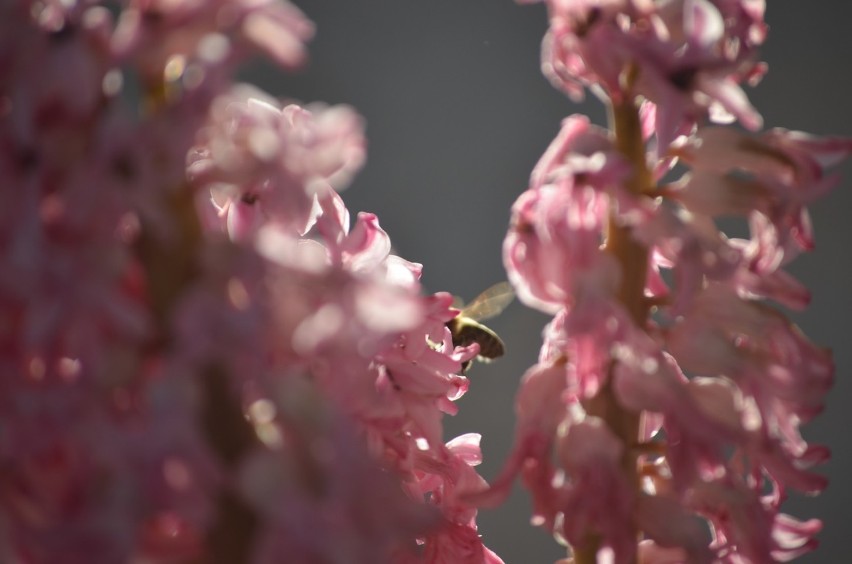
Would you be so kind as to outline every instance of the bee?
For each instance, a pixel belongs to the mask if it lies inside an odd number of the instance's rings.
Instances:
[[[514,298],[514,293],[509,282],[503,282],[491,286],[474,299],[471,303],[463,307],[458,315],[446,324],[452,335],[453,346],[465,347],[475,342],[479,344],[480,350],[477,360],[484,363],[505,355],[505,344],[493,330],[478,322],[494,317],[503,311]],[[462,373],[466,373],[472,363],[472,359],[462,363]]]

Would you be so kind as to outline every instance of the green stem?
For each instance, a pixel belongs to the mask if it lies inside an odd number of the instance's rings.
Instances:
[[[196,209],[193,192],[188,185],[166,191],[162,204],[174,229],[168,241],[158,236],[151,226],[143,224],[135,250],[146,274],[147,294],[158,332],[150,345],[152,352],[168,355],[174,346],[171,319],[178,301],[199,276],[199,256],[202,249],[203,235]],[[201,403],[199,427],[210,447],[227,471],[234,471],[243,455],[250,450],[257,440],[254,430],[243,415],[241,404],[231,388],[229,376],[220,362],[212,362],[199,373]],[[217,493],[215,518],[206,532],[205,552],[187,564],[230,564],[249,561],[253,542],[259,526],[259,519],[255,512],[232,487],[226,485]],[[168,85],[158,77],[149,78],[144,85],[144,110],[153,115],[167,107],[169,103]]]
[[[610,218],[605,249],[615,255],[620,265],[622,277],[618,295],[618,299],[627,309],[635,323],[641,327],[645,327],[648,311],[648,302],[644,296],[649,251],[631,236],[629,228],[618,223],[614,208],[610,214]],[[652,176],[646,165],[645,145],[642,136],[638,107],[630,102],[613,106],[610,118],[616,135],[616,148],[632,163],[634,172],[625,186],[630,194],[638,196],[650,193],[653,189]]]
[[[170,242],[159,239],[145,225],[136,248],[137,254],[146,270],[149,299],[158,328],[158,335],[153,345],[166,355],[174,345],[170,329],[171,317],[178,301],[198,276],[198,256],[201,249],[202,234],[191,190],[187,186],[168,193],[164,208],[168,209],[177,234]],[[239,461],[255,442],[255,434],[243,415],[240,404],[230,387],[230,379],[220,363],[214,362],[201,371],[200,378],[202,404],[199,425],[211,449],[219,458],[227,470],[235,469]],[[258,522],[254,510],[234,491],[226,486],[217,495],[216,517],[206,535],[206,553],[190,564],[229,564],[248,561]]]
[[[614,202],[610,214],[605,247],[606,251],[613,254],[621,267],[621,282],[616,296],[638,327],[645,327],[648,314],[648,302],[644,297],[649,251],[631,236],[630,229],[618,223]],[[645,160],[645,148],[638,108],[629,96],[627,101],[612,104],[610,115],[610,125],[615,133],[615,146],[633,166],[633,174],[624,186],[630,193],[637,196],[650,193],[653,185],[652,177]],[[625,410],[619,405],[613,391],[610,378],[597,396],[583,403],[587,413],[602,418],[625,445],[635,445],[639,438],[640,416]],[[600,542],[599,535],[591,534],[584,540],[583,545],[574,550],[574,564],[595,564]],[[637,494],[640,486],[635,451],[626,447],[622,462],[623,471]],[[638,539],[638,529],[633,532]]]

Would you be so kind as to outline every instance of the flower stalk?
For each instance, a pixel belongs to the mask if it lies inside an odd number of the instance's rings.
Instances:
[[[505,492],[511,476],[519,474],[533,496],[535,519],[569,545],[574,564],[595,564],[603,555],[619,564],[642,562],[764,562],[789,559],[814,548],[819,521],[798,522],[779,512],[785,486],[815,493],[826,481],[809,470],[826,451],[805,445],[796,427],[815,413],[831,380],[831,355],[812,344],[766,301],[803,308],[807,292],[782,268],[799,253],[814,246],[805,206],[830,183],[824,169],[852,152],[850,141],[776,130],[755,137],[708,124],[738,119],[747,129],[758,130],[763,123],[739,84],[757,80],[765,69],[755,55],[766,34],[762,3],[700,1],[640,2],[547,1],[550,26],[542,47],[543,71],[555,85],[576,100],[589,88],[608,104],[610,132],[591,125],[585,116],[569,116],[532,173],[529,188],[515,202],[503,260],[521,301],[552,315],[537,364],[526,373],[517,397],[518,427],[511,463],[492,490]],[[734,239],[717,229],[716,217],[746,215],[751,232],[749,239]],[[689,171],[660,191],[655,186],[678,162]],[[782,530],[793,535],[793,542],[778,542]]]
[[[618,299],[638,327],[644,328],[648,313],[648,302],[645,298],[644,291],[648,266],[648,249],[631,236],[629,227],[620,223],[616,209],[610,211],[604,248],[615,256],[621,271],[621,277],[617,295]],[[632,195],[642,197],[651,191],[651,177],[645,162],[645,151],[638,108],[632,99],[618,103],[610,103],[610,125],[615,137],[614,145],[632,166],[632,173],[622,186]],[[626,410],[620,405],[613,391],[611,372],[610,377],[597,395],[582,402],[587,414],[603,419],[611,431],[626,445],[636,444],[639,438],[640,415]],[[600,546],[600,536],[590,535],[579,550],[573,550],[575,564],[595,564]],[[622,467],[626,480],[631,483],[638,496],[640,484],[635,449],[625,449],[622,459]],[[639,530],[633,534],[638,538]]]
[[[174,312],[178,309],[180,301],[203,274],[201,264],[205,241],[197,211],[194,192],[188,184],[182,182],[178,187],[162,189],[159,194],[164,222],[170,227],[164,232],[158,232],[158,225],[142,223],[135,248],[145,275],[147,293],[155,326],[151,354],[166,357],[175,354],[179,346],[172,325]],[[255,446],[257,439],[233,388],[233,379],[220,362],[211,362],[199,370],[197,375],[200,400],[198,425],[210,450],[220,461],[226,473],[235,474],[243,457]],[[202,552],[188,560],[188,564],[224,564],[249,561],[259,519],[255,512],[226,480],[215,495],[213,522],[205,533]],[[165,95],[167,88],[154,86],[147,89],[152,94],[146,98],[148,112],[165,111],[169,102]]]
[[[631,235],[631,228],[620,221],[614,197],[612,207],[610,212],[604,248],[616,257],[621,270],[621,279],[617,295],[619,301],[626,309],[638,327],[644,327],[648,312],[648,301],[645,296],[645,290],[649,253],[648,248]],[[647,197],[653,190],[652,176],[647,166],[645,145],[643,140],[638,108],[635,102],[631,99],[620,103],[613,103],[610,112],[610,126],[615,138],[615,147],[631,165],[631,173],[622,186],[627,193],[638,198]]]
[[[416,564],[502,564],[477,529],[478,508],[500,504],[518,477],[533,497],[534,521],[571,546],[574,564],[741,563],[785,562],[815,548],[819,520],[799,521],[780,512],[787,489],[818,494],[827,482],[811,468],[828,457],[827,448],[805,443],[798,428],[821,411],[833,377],[832,354],[810,342],[771,302],[803,309],[810,295],[784,268],[814,243],[807,207],[836,183],[827,170],[852,153],[852,141],[781,130],[750,134],[711,124],[736,120],[753,132],[763,125],[740,85],[756,81],[765,70],[756,53],[766,34],[762,0],[546,0],[551,25],[543,46],[543,70],[558,88],[577,99],[589,88],[610,106],[609,131],[578,115],[567,117],[515,204],[503,251],[508,276],[520,300],[551,315],[538,361],[525,374],[518,393],[516,443],[503,473],[490,485],[475,470],[483,458],[476,432],[445,441],[442,422],[472,385],[464,373],[483,342],[458,343],[451,328],[458,313],[448,292],[424,293],[420,265],[393,254],[391,240],[372,213],[351,217],[339,193],[365,161],[364,121],[351,107],[288,104],[232,78],[240,63],[261,52],[286,70],[303,64],[314,25],[287,0],[219,0],[130,2],[24,0],[0,3],[0,297],[0,469],[0,562],[275,564],[282,561]],[[749,237],[737,240],[719,231],[717,218],[731,215],[748,220]],[[659,189],[678,161],[683,175]]]
[[[614,199],[610,213],[604,245],[604,249],[615,256],[621,271],[621,277],[617,297],[637,326],[645,328],[648,312],[648,301],[644,295],[648,265],[648,248],[631,236],[630,227],[621,223]],[[645,145],[643,140],[638,106],[630,96],[619,102],[612,101],[608,104],[609,114],[609,126],[614,136],[614,146],[632,166],[631,173],[623,184],[624,190],[635,197],[644,197],[652,191],[652,178],[646,163]],[[583,406],[588,414],[603,419],[611,430],[627,445],[636,444],[639,439],[640,415],[626,410],[620,405],[613,391],[610,378],[597,395],[583,402]],[[591,534],[581,549],[573,551],[575,564],[595,564],[600,546],[600,537]],[[622,462],[622,467],[626,477],[638,494],[640,485],[635,449],[625,449]]]

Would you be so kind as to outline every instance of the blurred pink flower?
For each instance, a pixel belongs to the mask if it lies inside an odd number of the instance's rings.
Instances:
[[[273,101],[251,87],[243,87],[214,101],[209,122],[200,132],[195,146],[189,156],[188,174],[195,186],[211,190],[213,201],[225,221],[225,226],[232,239],[248,239],[266,222],[277,222],[296,233],[303,233],[311,223],[315,196],[322,196],[330,185],[342,188],[349,177],[362,163],[365,155],[361,120],[351,109],[344,107],[303,109],[292,104],[280,111]]]

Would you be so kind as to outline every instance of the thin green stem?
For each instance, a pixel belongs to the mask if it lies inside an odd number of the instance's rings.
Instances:
[[[621,281],[617,295],[618,300],[626,309],[637,326],[644,327],[646,323],[650,304],[644,296],[649,251],[631,236],[630,229],[619,223],[614,202],[610,214],[605,247],[606,251],[613,254],[621,267]],[[624,187],[629,193],[639,196],[650,193],[653,188],[652,177],[645,162],[645,149],[638,108],[629,96],[626,101],[612,104],[610,115],[610,125],[614,132],[616,147],[633,166],[633,173]],[[584,403],[587,413],[602,418],[625,445],[635,445],[639,439],[640,416],[622,409],[615,396],[610,379],[597,395]],[[593,534],[588,536],[582,546],[574,551],[574,564],[595,564],[601,538]],[[640,486],[635,450],[626,448],[621,463],[624,472],[637,494]],[[638,539],[638,529],[634,531]]]

